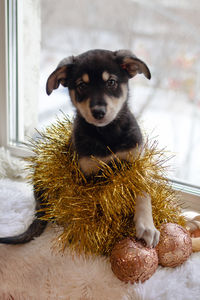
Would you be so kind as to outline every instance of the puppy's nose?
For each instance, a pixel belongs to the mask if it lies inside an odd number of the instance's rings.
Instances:
[[[99,108],[95,107],[97,108],[92,108],[91,111],[94,118],[98,120],[102,119],[105,115],[106,113],[106,107],[97,107]]]

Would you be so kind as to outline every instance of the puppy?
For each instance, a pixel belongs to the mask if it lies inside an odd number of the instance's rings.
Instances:
[[[131,112],[128,105],[129,92],[128,91],[128,80],[138,74],[143,73],[146,78],[150,79],[151,75],[147,65],[128,50],[111,51],[103,50],[92,50],[77,56],[73,56],[66,58],[61,61],[56,69],[48,78],[46,88],[47,94],[49,95],[61,85],[68,87],[71,100],[76,109],[76,113],[73,125],[72,140],[72,146],[78,155],[79,161],[79,166],[83,173],[88,177],[98,172],[98,159],[108,163],[116,156],[123,160],[128,160],[140,151],[143,144],[143,140],[140,128],[134,116]],[[154,225],[152,216],[151,199],[145,192],[142,196],[138,196],[136,200],[136,210],[134,218],[137,238],[145,240],[147,246],[156,246],[159,240],[159,232]],[[13,244],[24,243],[29,241],[42,233],[47,223],[38,219],[42,213],[36,213],[36,218],[25,233],[15,237],[1,238],[0,242]],[[36,208],[39,209],[42,201],[42,191],[35,193],[36,203]],[[96,160],[91,158],[96,156]]]

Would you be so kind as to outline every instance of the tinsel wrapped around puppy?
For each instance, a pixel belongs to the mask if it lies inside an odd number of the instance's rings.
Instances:
[[[151,196],[153,216],[155,226],[159,229],[162,223],[170,222],[184,225],[184,220],[180,215],[180,211],[177,205],[177,200],[175,195],[164,175],[165,168],[163,167],[164,157],[162,151],[157,151],[155,143],[151,146],[146,145],[141,153],[129,163],[121,161],[117,158],[113,160],[111,166],[99,161],[99,173],[87,179],[79,169],[77,156],[71,147],[70,139],[72,127],[71,123],[66,117],[63,121],[59,121],[55,124],[46,129],[46,130],[37,141],[33,142],[33,150],[35,154],[30,160],[30,167],[32,171],[30,178],[35,187],[40,191],[43,191],[43,196],[45,205],[43,209],[45,213],[43,219],[49,221],[53,221],[62,228],[62,233],[58,238],[56,242],[63,250],[68,247],[80,252],[110,255],[114,245],[119,241],[126,237],[135,238],[134,216],[136,195],[146,192]]]

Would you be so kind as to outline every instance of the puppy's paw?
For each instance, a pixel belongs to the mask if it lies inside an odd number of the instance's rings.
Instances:
[[[135,222],[136,230],[136,235],[138,239],[143,239],[146,243],[147,247],[154,247],[158,244],[160,235],[160,232],[155,228],[154,224],[144,224],[146,223],[141,221],[137,221]]]

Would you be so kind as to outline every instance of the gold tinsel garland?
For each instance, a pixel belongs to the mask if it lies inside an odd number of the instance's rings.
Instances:
[[[156,149],[156,144],[147,147],[130,163],[125,162],[118,159],[112,160],[112,168],[108,165],[99,161],[100,170],[99,174],[87,180],[79,169],[77,161],[77,155],[71,150],[70,139],[72,128],[71,122],[66,118],[62,121],[57,121],[57,123],[47,128],[45,132],[40,134],[40,138],[33,142],[33,150],[35,155],[29,159],[31,173],[30,177],[31,181],[38,189],[43,191],[43,195],[46,206],[42,209],[45,213],[43,220],[54,221],[62,228],[62,233],[57,240],[57,244],[64,250],[67,246],[79,252],[92,253],[110,255],[114,244],[125,237],[135,237],[135,227],[133,222],[135,207],[135,196],[144,192],[150,194],[152,199],[152,207],[154,223],[158,230],[162,223],[170,222],[184,225],[184,219],[180,215],[180,210],[177,204],[177,198],[169,183],[164,175],[165,169],[162,164],[165,162],[163,152]]]

